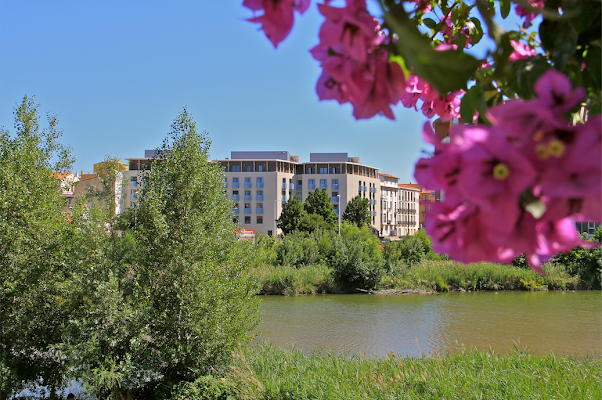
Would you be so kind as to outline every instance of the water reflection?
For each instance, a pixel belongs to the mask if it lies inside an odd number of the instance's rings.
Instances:
[[[462,345],[484,349],[491,348],[498,352],[511,351],[515,342],[528,347],[537,355],[551,351],[558,354],[591,354],[602,349],[602,295],[599,291],[579,292],[517,292],[455,293],[431,295],[390,296],[368,295],[324,295],[291,297],[269,296],[262,297],[262,338],[280,346],[294,345],[305,350],[320,350],[331,349],[352,354],[383,355],[393,350],[398,354],[415,356],[434,351],[454,352]]]

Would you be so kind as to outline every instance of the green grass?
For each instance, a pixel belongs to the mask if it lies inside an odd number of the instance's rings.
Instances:
[[[562,265],[546,264],[543,267],[547,275],[541,276],[532,270],[508,265],[489,263],[478,263],[465,265],[454,261],[441,261],[425,260],[421,264],[406,268],[399,268],[383,277],[377,289],[418,289],[441,292],[452,290],[548,290],[575,289],[579,287],[579,276],[569,276]],[[324,293],[342,293],[333,278],[332,268],[319,264],[299,267],[277,266],[263,266],[254,270],[259,282],[258,294],[267,294],[290,295]]]
[[[435,355],[430,357],[400,358],[392,353],[384,358],[366,360],[361,357],[350,357],[316,353],[307,355],[297,350],[282,349],[264,345],[233,353],[233,363],[221,381],[234,398],[251,399],[475,399],[602,399],[602,361],[598,358],[559,357],[552,354],[537,357],[524,350],[519,349],[510,354],[504,355],[474,350],[463,350],[454,355]]]
[[[298,268],[285,266],[276,266],[278,267],[265,266],[258,268],[254,271],[259,276],[259,294],[266,294],[295,295],[300,294],[333,293],[338,292],[332,276],[332,271],[328,266],[321,264],[316,265],[311,265]]]
[[[425,260],[420,264],[409,268],[397,270],[384,277],[381,283],[382,287],[405,289],[409,288],[439,291],[447,291],[455,289],[472,290],[535,290],[548,289],[552,290],[577,288],[579,281],[579,277],[571,276],[560,265],[547,264],[542,267],[547,274],[541,276],[531,269],[520,268],[507,265],[482,262],[482,263],[467,264],[451,261],[437,261]]]

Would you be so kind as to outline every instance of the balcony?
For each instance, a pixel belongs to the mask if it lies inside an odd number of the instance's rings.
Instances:
[[[235,208],[231,211],[235,214],[239,214],[239,209],[237,208]]]
[[[296,190],[298,191],[302,191],[302,185],[298,185],[300,184],[296,185]]]
[[[256,214],[261,215],[263,215],[263,208],[257,208],[256,210]]]
[[[339,212],[339,209],[333,209],[333,210],[338,216]]]
[[[256,201],[262,201],[264,200],[264,196],[262,195],[257,195],[256,197]]]
[[[282,196],[282,201],[284,202],[288,201],[288,196]]]
[[[308,190],[315,190],[315,184],[308,184]]]
[[[248,202],[252,200],[252,196],[250,195],[244,195],[244,201]]]
[[[339,190],[339,184],[337,183],[333,183],[331,184],[332,188],[330,189],[335,190]]]
[[[369,187],[363,186],[363,191],[366,192],[368,188]]]
[[[376,193],[376,187],[371,187],[370,190],[371,193]]]
[[[264,187],[263,182],[264,181],[259,181],[256,183],[256,187],[260,189]]]
[[[377,203],[376,199],[370,199],[369,202],[370,205],[376,205]]]
[[[359,185],[358,191],[360,192],[363,191],[364,186],[363,185]]]
[[[291,183],[289,183],[289,188],[290,190],[294,190],[295,188],[295,184]]]
[[[327,184],[325,183],[320,183],[320,189],[327,189]]]
[[[282,189],[286,190],[288,188],[288,184],[286,183],[282,183]]]
[[[332,197],[331,200],[331,201],[335,203],[339,203],[339,198],[337,195],[336,197]]]
[[[233,195],[232,198],[233,201],[239,201],[239,195]]]
[[[245,208],[244,210],[244,214],[252,214],[252,209],[250,208]]]
[[[370,216],[373,217],[377,216],[377,215],[376,211],[370,211]]]
[[[252,188],[252,183],[250,182],[245,182],[244,185],[245,188]]]
[[[233,182],[232,184],[232,188],[239,188],[239,182]]]

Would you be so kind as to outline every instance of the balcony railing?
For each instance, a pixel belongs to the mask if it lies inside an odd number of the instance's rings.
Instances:
[[[288,184],[286,183],[282,183],[282,189],[286,189],[285,190],[288,188]]]
[[[370,190],[371,193],[376,193],[376,187],[371,187]]]
[[[250,208],[245,208],[244,210],[244,214],[252,214],[252,209]]]
[[[282,196],[282,201],[284,202],[288,201],[288,196]]]
[[[252,183],[250,182],[245,182],[244,185],[245,188],[252,188]]]
[[[264,196],[262,195],[257,195],[256,197],[256,201],[262,201],[264,200]]]
[[[325,183],[320,183],[320,189],[327,189],[327,184]]]
[[[252,200],[252,196],[250,195],[244,195],[244,201],[248,201],[247,202]]]
[[[370,199],[369,202],[370,205],[376,205],[377,203],[376,199]]]
[[[233,195],[232,198],[233,201],[239,201],[239,195]]]
[[[338,190],[339,188],[339,184],[337,183],[332,183],[331,186],[332,186],[332,190]]]
[[[359,192],[363,191],[364,186],[363,185],[359,185],[358,191],[361,191]]]
[[[302,185],[298,184],[296,186],[296,190],[298,191],[302,191]]]
[[[291,183],[289,183],[289,188],[290,190],[294,190],[295,188],[295,184]]]
[[[308,184],[308,190],[315,190],[315,184]]]
[[[263,214],[263,208],[257,208],[256,210],[256,214],[261,215]]]
[[[263,182],[264,181],[261,181],[256,183],[256,187],[261,189],[262,188],[264,187]]]
[[[235,208],[232,210],[234,214],[239,214],[239,209],[237,208]]]
[[[239,188],[239,182],[233,182],[232,184],[232,188]]]
[[[339,212],[339,209],[333,209],[333,210],[338,216]]]
[[[377,216],[377,212],[375,211],[370,211],[370,216],[374,217]]]
[[[337,195],[336,197],[332,197],[331,201],[337,203],[339,203],[339,198]]]
[[[366,192],[368,188],[369,187],[363,186],[363,191]]]

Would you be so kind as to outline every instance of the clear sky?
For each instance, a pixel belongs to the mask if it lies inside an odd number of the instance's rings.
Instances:
[[[159,146],[169,131],[172,122],[185,105],[194,117],[200,130],[207,130],[212,140],[211,159],[230,157],[230,151],[285,150],[309,162],[309,152],[343,152],[360,157],[360,161],[400,178],[400,182],[414,182],[413,165],[427,146],[421,142],[421,127],[426,119],[421,113],[398,106],[394,108],[396,122],[381,117],[360,121],[353,120],[351,105],[339,106],[335,101],[319,102],[314,88],[320,72],[318,64],[307,51],[318,42],[317,34],[322,20],[314,1],[306,14],[297,18],[292,34],[275,50],[255,24],[243,20],[253,15],[236,0],[143,0],[98,1],[54,0],[0,0],[0,125],[13,132],[13,108],[25,95],[35,96],[43,115],[49,111],[58,114],[64,143],[71,145],[77,158],[73,171],[92,171],[92,165],[110,155],[123,159],[144,156],[144,150]]]

